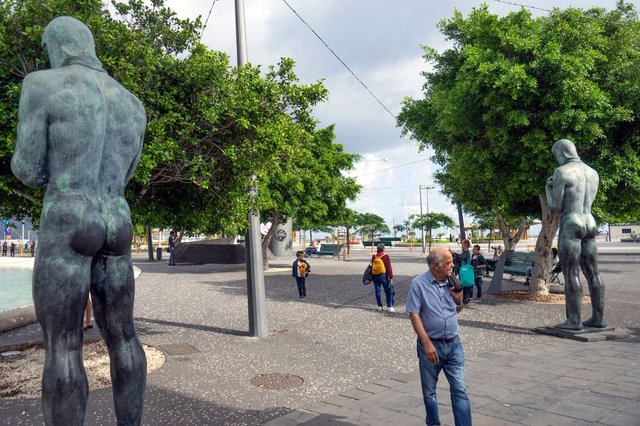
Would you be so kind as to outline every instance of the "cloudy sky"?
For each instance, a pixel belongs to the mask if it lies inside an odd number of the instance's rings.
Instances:
[[[465,14],[482,2],[466,0],[259,0],[244,0],[249,62],[265,67],[277,63],[282,56],[296,60],[296,72],[303,84],[323,79],[330,93],[329,100],[315,110],[322,126],[336,124],[337,143],[343,144],[348,152],[361,154],[363,158],[352,173],[364,187],[358,199],[349,206],[357,211],[373,213],[384,217],[389,227],[402,222],[411,214],[420,212],[420,185],[435,186],[432,177],[435,167],[430,161],[431,152],[419,152],[414,141],[403,139],[392,115],[399,114],[403,97],[420,98],[424,78],[419,74],[427,69],[422,57],[421,45],[427,45],[441,51],[449,45],[435,27],[440,20],[451,17],[455,9]],[[210,48],[227,52],[236,64],[235,13],[235,0],[167,0],[166,4],[184,18],[206,17],[211,12],[202,40]],[[536,7],[529,10],[535,15],[547,14],[543,9],[574,7],[588,8],[594,6],[613,8],[617,0],[522,0],[506,1],[487,0],[492,13],[503,15],[521,7],[509,3],[518,3]],[[457,222],[457,210],[436,188],[422,191],[423,211],[427,211],[427,197],[430,211],[447,213]],[[349,72],[290,8],[297,12],[392,113],[386,111]],[[640,0],[633,0],[637,8]]]

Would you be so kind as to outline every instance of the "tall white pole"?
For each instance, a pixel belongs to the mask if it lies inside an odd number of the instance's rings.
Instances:
[[[419,184],[419,189],[420,209],[420,216],[421,222],[424,218],[423,217],[422,193],[422,190],[423,186]],[[421,226],[421,243],[423,255],[426,252],[425,243],[424,226]]]
[[[253,211],[248,214],[249,228],[245,241],[247,269],[247,289],[248,301],[249,335],[253,337],[268,337],[266,313],[266,296],[264,278],[259,215]],[[237,55],[237,61],[239,68],[248,62],[245,21],[244,0],[235,0]],[[249,191],[251,198],[255,199],[257,195],[257,189],[255,185],[255,177],[253,175]]]

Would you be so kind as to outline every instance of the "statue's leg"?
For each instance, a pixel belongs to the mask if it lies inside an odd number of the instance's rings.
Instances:
[[[592,309],[592,314],[591,318],[583,322],[583,325],[590,327],[605,328],[606,324],[604,320],[605,290],[605,285],[598,271],[597,262],[597,250],[595,238],[589,238],[582,241],[581,268],[587,280],[590,293]]]
[[[110,357],[114,400],[118,425],[139,425],[142,417],[146,379],[146,358],[141,344],[136,335],[133,320],[134,292],[134,278],[130,255],[110,255],[100,254],[95,257],[92,268],[91,292],[94,306],[94,316],[107,345]]]
[[[578,330],[582,329],[581,316],[581,309],[583,294],[583,290],[579,278],[581,244],[581,240],[574,237],[572,232],[567,232],[567,229],[561,229],[559,240],[559,256],[562,267],[565,280],[565,300],[566,316],[567,320],[563,323],[556,326],[560,328],[574,330]]]
[[[83,425],[88,392],[87,379],[82,360],[83,340],[82,318],[89,290],[91,258],[79,255],[70,248],[62,243],[65,239],[64,232],[52,232],[43,227],[41,232],[39,250],[34,269],[33,291],[36,313],[44,334],[45,359],[42,383],[42,398],[44,421],[46,425]]]

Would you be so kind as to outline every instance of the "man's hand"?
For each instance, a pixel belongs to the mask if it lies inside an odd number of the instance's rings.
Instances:
[[[454,288],[450,288],[450,293],[453,299],[456,303],[457,305],[461,305],[462,303],[462,294],[463,294],[462,290],[457,290],[459,291],[454,290]]]
[[[438,363],[439,359],[436,348],[435,347],[431,341],[427,339],[426,341],[422,341],[423,347],[424,347],[427,358],[433,363]]]

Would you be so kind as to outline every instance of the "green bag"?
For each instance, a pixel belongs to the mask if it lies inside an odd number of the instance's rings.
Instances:
[[[473,286],[475,283],[475,275],[473,266],[469,264],[462,264],[460,267],[460,274],[459,272],[460,279],[460,283],[465,287]]]

